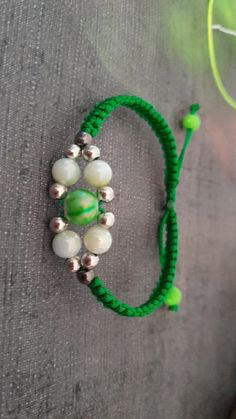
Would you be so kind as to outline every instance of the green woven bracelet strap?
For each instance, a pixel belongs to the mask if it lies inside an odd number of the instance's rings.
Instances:
[[[99,133],[102,125],[114,109],[120,106],[127,107],[134,111],[150,125],[162,147],[165,165],[164,174],[164,180],[166,192],[166,204],[164,213],[157,231],[157,238],[161,268],[161,274],[148,300],[143,304],[136,307],[132,307],[120,301],[104,286],[103,282],[99,277],[95,277],[88,286],[99,302],[108,308],[123,316],[134,317],[145,316],[153,312],[156,308],[161,307],[164,303],[168,304],[170,310],[177,311],[180,298],[179,293],[174,289],[173,285],[176,269],[178,250],[178,232],[177,217],[174,208],[180,172],[186,149],[190,141],[193,132],[199,128],[200,124],[200,120],[195,114],[199,108],[198,104],[190,106],[190,112],[183,120],[183,125],[186,131],[186,135],[183,147],[179,157],[178,154],[175,139],[166,121],[156,110],[153,106],[139,97],[123,95],[109,98],[97,104],[85,118],[79,130],[89,133],[93,138]],[[164,231],[166,231],[165,243],[164,240]]]

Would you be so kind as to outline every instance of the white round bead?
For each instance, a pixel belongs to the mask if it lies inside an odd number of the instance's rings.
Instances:
[[[84,236],[84,243],[87,249],[91,252],[95,254],[101,254],[107,252],[111,246],[112,242],[112,237],[109,231],[99,226],[96,226],[92,227],[88,230],[87,231]]]
[[[92,186],[97,187],[101,187],[108,184],[110,181],[112,177],[112,170],[108,163],[102,160],[94,160],[87,165],[84,171],[84,177],[87,183]]]
[[[55,162],[52,169],[52,175],[55,180],[56,181],[61,184],[68,186],[75,184],[79,179],[80,175],[80,168],[78,164],[74,161],[68,158],[62,158]]]
[[[77,255],[81,248],[81,240],[78,234],[73,231],[69,230],[63,232],[56,235],[53,240],[52,245],[54,253],[58,256],[64,258],[71,258]]]

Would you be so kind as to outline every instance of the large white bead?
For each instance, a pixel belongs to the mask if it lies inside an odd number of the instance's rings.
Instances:
[[[109,250],[110,247],[112,243],[112,237],[109,231],[99,226],[95,226],[93,227],[92,227],[88,230],[87,231],[84,236],[84,243],[87,249],[91,252],[95,254],[100,254],[104,253]]]
[[[112,177],[112,170],[108,163],[102,160],[94,160],[87,165],[84,171],[84,177],[87,183],[92,186],[97,187],[101,187],[107,185],[110,181]]]
[[[55,162],[52,168],[52,175],[55,180],[56,181],[61,184],[68,186],[75,184],[79,179],[80,175],[80,168],[78,164],[74,161],[68,158],[62,158]]]
[[[78,234],[73,231],[69,230],[63,232],[56,235],[53,240],[52,245],[54,253],[58,256],[64,258],[69,258],[73,257],[77,255],[81,248],[81,240]]]

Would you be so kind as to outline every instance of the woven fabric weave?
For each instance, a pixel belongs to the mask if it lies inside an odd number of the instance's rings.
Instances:
[[[0,293],[1,387],[0,418],[6,419],[225,419],[235,398],[235,298],[236,176],[235,113],[225,105],[215,87],[208,62],[206,28],[204,19],[205,1],[194,2],[165,0],[21,0],[2,0],[0,18],[0,124],[1,258]],[[160,308],[154,315],[138,319],[122,318],[103,309],[95,300],[88,289],[82,286],[66,272],[63,262],[53,255],[48,222],[58,211],[48,194],[52,163],[61,156],[66,146],[71,143],[84,117],[95,103],[121,92],[140,96],[155,106],[168,121],[176,135],[178,146],[182,145],[182,132],[179,127],[179,120],[193,101],[201,103],[202,127],[194,138],[179,187],[176,205],[180,220],[179,264],[177,268],[176,282],[184,294],[181,310],[177,315]],[[161,216],[164,202],[161,150],[145,122],[126,109],[118,109],[106,123],[102,134],[97,137],[96,144],[101,148],[102,158],[111,164],[114,174],[112,185],[117,197],[108,207],[117,216],[113,232],[113,245],[99,266],[99,273],[114,294],[131,305],[140,304],[147,298],[160,271],[157,261],[155,231]],[[232,65],[226,67],[225,82],[234,85],[235,70]],[[235,56],[230,45],[224,44],[229,57]]]

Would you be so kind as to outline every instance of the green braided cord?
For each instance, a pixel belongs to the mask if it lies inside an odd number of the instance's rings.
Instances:
[[[99,201],[99,212],[102,214],[106,213],[105,212],[104,208],[103,207],[103,201]]]
[[[169,311],[178,312],[179,307],[177,306],[179,305],[171,305],[173,306],[169,306],[168,310],[169,308]]]
[[[178,232],[177,217],[174,208],[179,177],[185,152],[190,141],[193,130],[187,129],[184,145],[179,157],[177,153],[177,149],[175,140],[170,128],[165,120],[155,109],[152,105],[140,98],[135,96],[122,95],[109,98],[97,104],[85,118],[79,130],[89,133],[94,138],[100,131],[101,127],[112,111],[121,106],[127,107],[134,111],[150,125],[162,147],[165,165],[164,174],[164,180],[166,191],[166,207],[157,232],[157,237],[161,269],[161,273],[159,279],[148,300],[143,304],[136,307],[132,307],[119,301],[104,285],[102,281],[99,277],[94,277],[88,286],[99,302],[108,308],[123,316],[134,317],[139,317],[146,316],[165,303],[166,296],[172,287],[175,275],[178,253]],[[199,105],[192,105],[189,113],[194,114],[199,109]],[[169,306],[170,310],[174,311],[178,311],[178,306]],[[163,239],[165,229],[166,233],[165,244]]]

